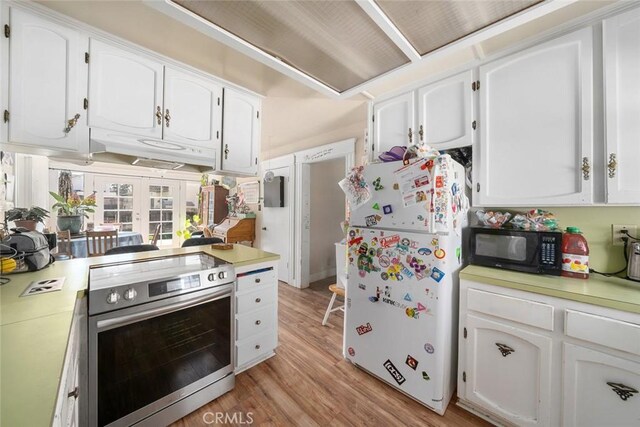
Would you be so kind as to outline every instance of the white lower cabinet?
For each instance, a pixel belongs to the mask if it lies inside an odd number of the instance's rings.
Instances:
[[[519,425],[548,425],[549,419],[551,360],[552,340],[548,337],[530,332],[504,323],[489,320],[467,314],[465,323],[468,334],[467,338],[466,365],[466,380],[467,384],[465,398],[483,407],[487,407],[502,417]]]
[[[581,346],[569,344],[564,344],[563,351],[563,364],[564,368],[563,379],[564,400],[563,411],[563,425],[579,427],[622,426],[640,425],[640,363],[616,357],[606,353]]]
[[[277,306],[278,292],[277,269],[277,261],[275,261],[236,268],[237,279],[235,297],[235,373],[237,374],[257,364],[274,355],[277,344],[278,328]]]
[[[458,389],[459,405],[476,412],[497,425],[538,426],[623,427],[640,425],[640,347],[637,343],[640,330],[640,314],[633,313],[462,279],[460,283],[460,299]]]

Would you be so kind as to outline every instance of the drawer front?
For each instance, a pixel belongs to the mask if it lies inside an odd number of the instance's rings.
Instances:
[[[275,302],[276,298],[276,289],[274,285],[262,288],[260,288],[256,291],[239,295],[236,296],[236,312],[241,315],[242,315],[250,311],[262,308]]]
[[[260,334],[274,328],[276,324],[276,317],[273,303],[264,308],[245,314],[238,315],[236,319],[236,339],[239,341],[254,335]]]
[[[640,325],[605,317],[572,310],[566,310],[565,325],[565,334],[568,336],[637,355],[640,355]]]
[[[255,359],[270,353],[276,348],[276,338],[275,331],[269,331],[269,332],[252,337],[236,345],[236,366],[239,367]]]
[[[237,291],[240,292],[255,289],[272,285],[277,282],[275,269],[268,269],[270,270],[261,271],[254,273],[249,273],[237,278]]]
[[[528,325],[553,332],[554,326],[554,307],[550,305],[504,295],[473,289],[468,289],[467,294],[467,304],[468,310],[470,310]]]

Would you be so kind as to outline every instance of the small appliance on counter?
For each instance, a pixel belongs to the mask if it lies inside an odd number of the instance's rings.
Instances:
[[[627,275],[628,279],[636,281],[640,281],[640,242],[635,242],[629,243],[628,248],[628,258]]]
[[[510,229],[486,227],[471,227],[469,242],[469,260],[470,264],[507,269],[523,272],[556,275],[560,276],[562,269],[562,253],[561,248],[563,234],[559,231],[539,231]]]

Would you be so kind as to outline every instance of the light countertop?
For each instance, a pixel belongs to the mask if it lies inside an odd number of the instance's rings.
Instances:
[[[237,267],[278,260],[278,255],[235,243],[233,250],[213,250],[210,246],[168,249],[158,251],[59,261],[40,271],[10,275],[11,281],[0,289],[0,426],[49,426],[51,423],[73,316],[73,311],[77,298],[82,297],[87,286],[88,268],[93,265],[189,253],[204,252],[229,262]],[[30,282],[57,277],[65,277],[63,290],[25,297],[19,297]]]
[[[463,279],[541,294],[620,310],[635,313],[640,313],[640,283],[615,277],[607,277],[591,273],[589,279],[578,279],[554,276],[523,273],[507,270],[471,265],[461,270],[460,277]]]

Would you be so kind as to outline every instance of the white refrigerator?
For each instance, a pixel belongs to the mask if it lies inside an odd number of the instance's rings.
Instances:
[[[464,168],[445,154],[426,164],[422,160],[422,169],[404,170],[402,162],[373,164],[364,167],[363,176],[372,198],[351,212],[348,236],[348,273],[345,310],[344,355],[348,360],[440,414],[444,413],[453,393],[456,381],[457,352],[458,272],[462,266],[462,228],[465,224],[468,201],[464,193],[465,183]]]

